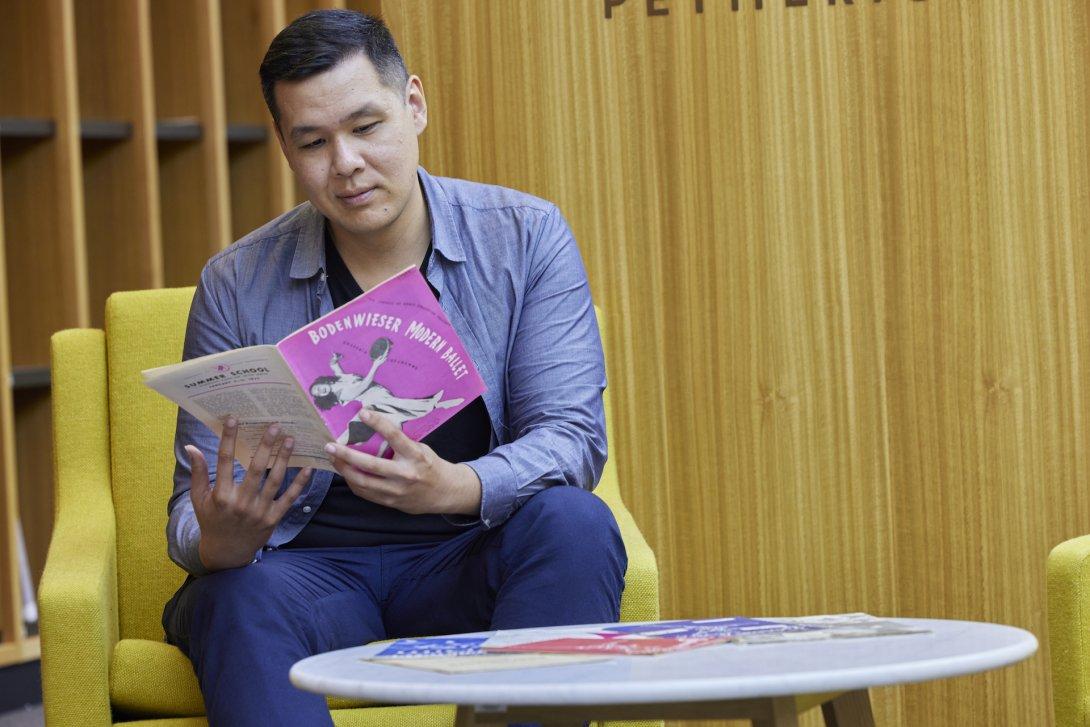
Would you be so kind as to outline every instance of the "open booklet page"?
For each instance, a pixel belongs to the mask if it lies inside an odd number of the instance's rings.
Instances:
[[[210,355],[144,371],[144,383],[190,412],[219,436],[226,417],[235,416],[240,426],[236,460],[249,462],[267,426],[276,422],[296,441],[290,465],[334,470],[324,447],[330,440],[376,456],[394,456],[388,442],[358,417],[363,409],[381,414],[417,442],[480,395],[486,388],[466,349],[418,268],[410,267],[291,334],[275,345],[255,346]]]
[[[279,423],[285,433],[296,440],[289,466],[333,470],[332,463],[323,448],[333,438],[275,347],[267,345],[243,348],[144,371],[144,383],[195,416],[218,436],[222,434],[222,422],[232,415],[240,422],[235,458],[243,462],[250,461],[265,430],[271,423]]]

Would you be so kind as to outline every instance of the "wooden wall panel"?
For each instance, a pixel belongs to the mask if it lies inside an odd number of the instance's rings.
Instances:
[[[1088,7],[1081,3],[1020,4],[999,0],[787,4],[690,0],[625,1],[606,19],[603,1],[410,0],[382,6],[412,70],[422,76],[431,116],[422,157],[432,172],[515,186],[558,202],[579,238],[595,294],[610,320],[609,373],[619,417],[613,450],[633,512],[660,558],[664,613],[673,616],[841,611],[996,620],[1028,628],[1045,642],[1044,559],[1052,544],[1090,530],[1085,413],[1090,305],[1085,287],[1090,237],[1090,153],[1085,122],[1090,107]],[[874,692],[879,723],[943,725],[1047,724],[1051,719],[1045,652],[1022,665],[990,675]]]
[[[4,139],[5,236],[7,249],[8,288],[13,364],[21,366],[45,365],[48,361],[48,337],[54,329],[88,324],[85,241],[76,85],[73,12],[69,0],[21,1],[5,4],[3,21],[0,25],[0,68],[9,69],[0,74],[0,116],[22,119],[45,119],[53,122],[52,133],[47,139]],[[52,282],[50,299],[43,301],[38,298],[44,281]]]
[[[83,139],[82,152],[91,325],[103,327],[106,298],[115,291],[162,287],[163,281],[158,175],[156,165],[155,116],[153,99],[149,10],[146,0],[82,0],[74,4],[80,116],[83,122],[118,122],[127,125],[128,132],[123,138]]]
[[[264,102],[258,78],[258,69],[270,42],[285,24],[285,12],[281,3],[264,0],[236,0],[221,4],[227,121],[230,129],[233,125],[250,126],[264,131],[264,138],[256,142],[231,144],[229,148],[230,190],[232,213],[232,239],[237,239],[296,205],[293,177],[280,149],[270,115]]]
[[[158,148],[161,203],[163,282],[168,286],[193,285],[208,258],[231,242],[231,217],[226,135],[226,111],[222,33],[219,0],[155,0],[150,5],[151,28],[156,114],[160,126],[194,125],[198,130],[195,138],[165,140],[161,132]]]
[[[5,557],[10,553],[17,553],[17,534],[18,502],[15,477],[12,399],[10,389],[5,386],[0,388],[0,558],[0,648],[7,642],[13,642],[23,636],[21,592],[17,558]],[[7,380],[11,373],[6,286],[6,278],[4,254],[3,177],[0,173],[0,379]]]

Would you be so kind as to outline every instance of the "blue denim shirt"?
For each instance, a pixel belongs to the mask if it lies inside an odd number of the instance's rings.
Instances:
[[[433,250],[425,276],[440,293],[440,304],[465,345],[488,388],[483,398],[493,429],[489,454],[467,463],[482,480],[480,519],[450,517],[454,522],[491,528],[500,525],[528,498],[543,488],[560,484],[594,489],[607,459],[602,393],[605,386],[604,359],[585,269],[569,226],[554,204],[510,189],[433,176],[418,170],[430,216]],[[247,346],[273,343],[334,308],[325,282],[323,234],[324,217],[306,202],[241,239],[211,259],[202,272],[189,317],[182,359]],[[214,483],[218,437],[188,413],[180,409],[175,440],[176,467],[167,528],[168,552],[173,561],[192,574],[205,573],[198,554],[199,528],[189,495],[190,467],[183,447],[190,443],[203,450]],[[273,548],[293,539],[322,503],[334,474],[318,470],[274,532],[267,545]],[[245,468],[235,462],[235,480],[241,479]],[[296,470],[288,470],[282,489],[293,479]]]

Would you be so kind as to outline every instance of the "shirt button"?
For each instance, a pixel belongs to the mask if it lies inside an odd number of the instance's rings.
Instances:
[[[302,508],[303,512],[305,513],[309,513],[312,511],[312,507],[308,505]]]

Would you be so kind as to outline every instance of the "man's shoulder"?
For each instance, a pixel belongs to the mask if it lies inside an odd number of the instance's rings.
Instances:
[[[283,254],[293,254],[297,239],[314,226],[317,213],[309,202],[304,202],[243,236],[226,248],[213,255],[208,261],[206,267],[215,270],[221,270],[254,261],[271,262],[269,255],[277,248],[281,248]]]
[[[474,211],[483,213],[523,210],[536,216],[547,215],[555,209],[555,205],[547,200],[512,188],[457,178],[432,176],[431,178],[447,203],[456,208],[461,208],[470,214]]]

